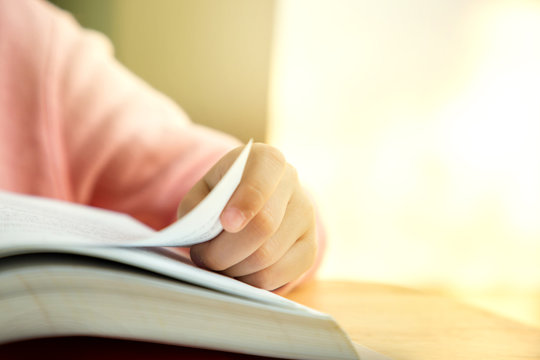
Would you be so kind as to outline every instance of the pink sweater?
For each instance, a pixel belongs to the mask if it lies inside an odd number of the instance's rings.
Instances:
[[[185,114],[170,100],[154,90],[130,73],[113,58],[110,43],[98,33],[81,29],[68,14],[43,1],[25,0],[0,0],[0,189],[61,199],[127,213],[157,229],[162,228],[175,219],[176,209],[183,195],[227,152],[240,143],[231,137],[191,123]]]

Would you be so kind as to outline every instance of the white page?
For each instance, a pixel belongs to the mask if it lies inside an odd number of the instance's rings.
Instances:
[[[7,246],[25,246],[49,244],[66,245],[113,245],[133,242],[137,240],[151,237],[156,231],[125,214],[63,201],[33,196],[10,193],[0,191],[0,247]]]

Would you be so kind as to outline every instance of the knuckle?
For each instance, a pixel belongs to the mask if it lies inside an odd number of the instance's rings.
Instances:
[[[278,228],[278,224],[275,218],[271,213],[271,212],[263,208],[256,216],[253,220],[253,224],[254,230],[260,237],[266,238],[272,235]]]
[[[245,198],[250,200],[244,204],[245,210],[252,214],[265,202],[266,198],[262,190],[261,191],[262,185],[253,183],[249,183],[245,185],[244,190],[246,194]]]
[[[292,180],[293,182],[298,183],[299,183],[299,177],[298,172],[296,168],[289,164],[287,164],[287,169],[289,176]]]
[[[304,202],[304,212],[305,216],[309,217],[314,226],[315,220],[315,209],[313,203],[306,198]]]
[[[315,262],[317,257],[317,242],[316,237],[313,233],[304,239],[305,243],[305,247],[304,256],[306,260],[306,270],[312,266]]]
[[[278,286],[275,286],[274,278],[272,274],[269,270],[263,270],[256,273],[256,274],[253,278],[252,285],[253,285],[259,288],[267,290],[273,290],[273,289]]]
[[[286,162],[285,157],[282,152],[278,149],[276,147],[264,144],[261,144],[261,147],[260,147],[262,155],[268,158],[273,162],[280,166],[284,166]]]
[[[301,197],[298,197],[295,199],[298,205],[298,214],[302,215],[303,222],[307,228],[311,228],[315,227],[316,219],[316,213],[315,208],[312,202],[305,196]]]
[[[312,200],[304,189],[302,189],[302,193],[303,206],[305,207],[305,211],[311,218],[313,223],[315,223],[316,215],[316,209],[314,204]]]
[[[271,265],[274,261],[274,252],[270,250],[267,246],[261,246],[253,255],[253,265],[258,268],[263,269]]]

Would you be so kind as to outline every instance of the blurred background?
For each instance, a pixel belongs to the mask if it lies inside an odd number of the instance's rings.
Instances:
[[[92,1],[54,0],[55,4],[72,12],[82,25],[105,33],[115,45],[117,58],[138,75],[181,105],[194,121],[234,134],[244,141],[251,138],[278,146],[298,169],[303,181],[314,195],[328,230],[329,249],[320,277],[398,284],[446,294],[537,327],[540,321],[540,2],[533,0],[379,0],[257,0],[96,0]]]

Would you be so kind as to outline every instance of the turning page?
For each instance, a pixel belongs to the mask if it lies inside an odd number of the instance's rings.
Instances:
[[[241,180],[244,168],[252,145],[250,141],[220,181],[204,199],[186,215],[161,231],[157,232],[127,215],[105,210],[57,200],[5,192],[0,192],[0,249],[9,246],[24,247],[48,244],[66,245],[142,247],[173,246],[179,247],[192,245],[212,239],[223,230],[219,217]]]

